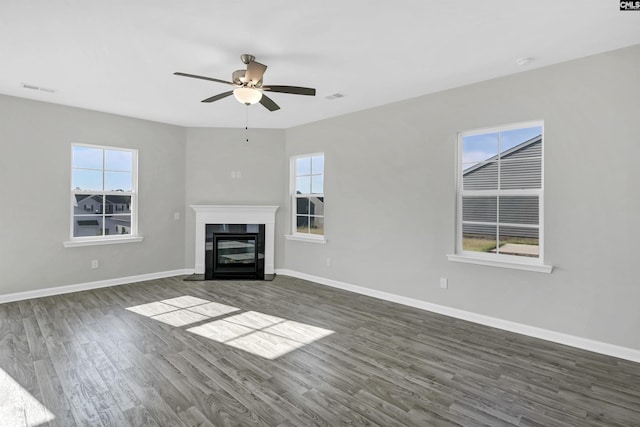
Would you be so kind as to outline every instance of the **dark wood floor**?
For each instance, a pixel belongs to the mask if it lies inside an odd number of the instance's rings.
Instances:
[[[35,425],[48,420],[50,425],[171,426],[195,425],[236,426],[336,426],[341,425],[406,426],[640,426],[640,365],[466,322],[279,275],[274,282],[188,282],[173,278],[0,305],[0,425]],[[254,347],[260,355],[236,347],[237,340],[215,336],[235,331],[246,342],[257,335],[246,333],[247,321],[259,323],[273,318],[291,320],[293,341],[302,347],[276,357],[259,351],[288,350],[278,335],[287,336],[286,321],[275,327],[256,326],[264,336]],[[164,299],[189,307],[189,301],[213,301],[182,316],[161,314]],[[228,313],[217,312],[226,305],[240,310]],[[305,334],[319,339],[303,346]],[[211,322],[231,328],[220,332]]]

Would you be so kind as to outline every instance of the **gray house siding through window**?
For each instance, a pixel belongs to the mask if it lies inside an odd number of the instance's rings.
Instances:
[[[131,234],[131,196],[127,195],[75,195],[76,201],[74,205],[74,229],[73,234],[75,237],[98,236],[103,235],[103,220],[104,222],[104,235],[121,234]]]
[[[500,183],[500,190],[527,189],[541,189],[542,177],[542,136],[540,135],[513,147],[500,155],[499,161],[497,156],[492,157],[463,171],[463,190],[497,190]],[[462,200],[463,221],[524,224],[539,225],[539,200],[537,196],[465,196]],[[538,229],[517,228],[501,226],[501,236],[533,238],[538,238]],[[495,236],[495,226],[472,224],[463,224],[463,233],[482,236]]]

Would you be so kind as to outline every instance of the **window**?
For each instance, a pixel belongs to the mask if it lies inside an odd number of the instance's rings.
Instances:
[[[462,132],[458,138],[457,228],[457,254],[481,260],[534,265],[542,265],[543,161],[543,122],[534,122],[486,130]]]
[[[292,209],[293,213],[292,224],[292,236],[324,240],[324,153],[293,157],[291,169],[292,173],[291,185],[292,191]]]
[[[84,241],[113,240],[136,236],[137,232],[137,150],[98,146],[74,144],[72,148],[71,193],[71,241]]]

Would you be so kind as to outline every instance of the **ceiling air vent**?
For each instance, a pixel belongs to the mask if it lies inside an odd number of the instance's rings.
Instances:
[[[48,88],[42,87],[36,85],[24,83],[22,83],[22,87],[26,89],[35,90],[50,93],[55,93],[55,89]]]
[[[329,100],[333,100],[335,99],[342,98],[346,95],[344,95],[340,93],[334,93],[334,94],[326,96],[325,98]]]

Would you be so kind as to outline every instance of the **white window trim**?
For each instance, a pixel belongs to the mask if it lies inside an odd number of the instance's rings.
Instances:
[[[93,238],[89,238],[85,240],[79,240],[79,239],[68,241],[64,241],[63,244],[64,248],[89,246],[106,245],[112,244],[133,243],[142,242],[144,238],[143,236],[115,237],[106,237],[102,239]]]
[[[296,187],[296,159],[306,157],[310,157],[322,155],[324,159],[324,152],[317,152],[313,153],[303,154],[291,156],[290,160],[290,188],[291,234],[289,234],[284,236],[287,240],[309,242],[313,243],[326,244],[326,234],[320,235],[308,233],[299,233],[296,228],[297,220],[296,210],[297,206],[295,189]],[[319,195],[309,195],[314,196],[324,197],[324,190],[323,193]],[[323,190],[324,188],[324,180],[325,174],[323,170]],[[325,217],[323,214],[323,220]]]
[[[287,235],[283,236],[288,240],[295,241],[309,242],[311,243],[326,244],[327,240],[323,236],[315,235],[307,236],[302,233],[300,233],[296,235]]]
[[[73,237],[74,223],[74,217],[73,200],[76,194],[83,194],[92,193],[90,191],[70,189],[70,239],[63,242],[64,248],[116,244],[141,242],[144,237],[138,234],[138,150],[130,148],[80,143],[71,143],[69,170],[71,174],[70,179],[72,179],[73,173],[73,146],[111,150],[128,151],[133,153],[132,166],[132,192],[128,193],[109,191],[102,191],[96,192],[102,195],[131,195],[131,233],[127,235],[114,235]]]
[[[544,263],[544,181],[545,177],[544,168],[544,152],[545,148],[544,127],[544,121],[535,121],[521,122],[502,126],[498,126],[459,132],[456,141],[456,227],[455,254],[448,254],[446,258],[450,261],[481,265],[547,273],[551,273],[554,267]],[[539,199],[539,222],[538,226],[539,234],[538,240],[539,256],[535,258],[528,258],[519,256],[500,254],[492,254],[462,250],[462,199],[464,192],[462,188],[462,158],[463,154],[462,143],[464,137],[469,136],[495,132],[499,132],[535,126],[542,127],[541,189],[511,190],[474,190],[473,195],[500,195],[504,196],[515,195],[537,195]]]

